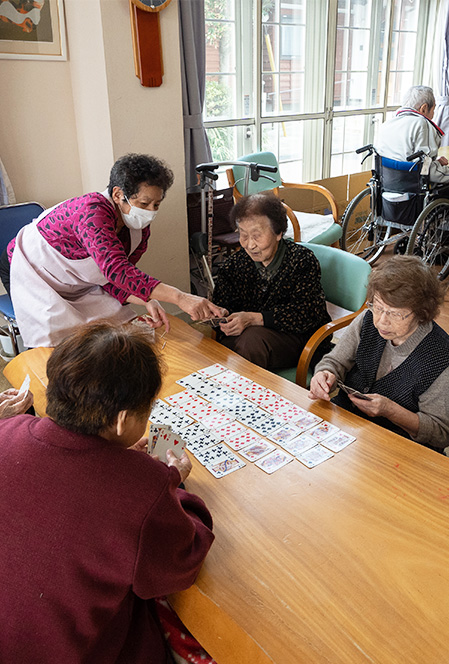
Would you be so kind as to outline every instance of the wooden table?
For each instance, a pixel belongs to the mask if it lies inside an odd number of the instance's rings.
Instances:
[[[269,477],[252,464],[218,481],[196,461],[186,488],[202,496],[214,516],[216,540],[193,587],[170,598],[182,620],[220,664],[355,664],[442,664],[449,660],[449,568],[447,551],[449,539],[449,459],[373,425],[330,404],[308,401],[306,391],[249,363],[176,319],[163,352],[167,367],[162,397],[180,390],[175,380],[196,369],[218,361],[278,392],[357,437],[357,441],[312,471],[295,460]]]

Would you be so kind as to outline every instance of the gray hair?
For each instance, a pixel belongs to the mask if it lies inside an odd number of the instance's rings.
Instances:
[[[404,97],[403,103],[403,107],[419,110],[423,104],[427,104],[429,109],[429,110],[435,106],[435,97],[432,88],[425,86],[413,86],[408,89]]]

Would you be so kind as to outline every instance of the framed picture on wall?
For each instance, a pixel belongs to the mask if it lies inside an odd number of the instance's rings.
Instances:
[[[65,30],[63,0],[0,0],[0,58],[7,59],[67,60],[67,54]]]

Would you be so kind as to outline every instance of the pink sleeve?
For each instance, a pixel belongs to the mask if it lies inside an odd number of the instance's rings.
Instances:
[[[139,259],[146,248],[148,235],[134,252],[129,259],[115,231],[116,223],[115,212],[105,200],[104,204],[91,205],[78,219],[75,232],[78,238],[109,282],[105,287],[106,291],[123,303],[131,294],[145,301],[149,300],[153,289],[160,282],[137,268],[134,264]]]

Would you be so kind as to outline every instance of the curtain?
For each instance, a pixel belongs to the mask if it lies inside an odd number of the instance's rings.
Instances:
[[[212,161],[212,156],[209,143],[202,119],[205,91],[205,33],[204,0],[179,0],[179,14],[181,61],[182,98],[183,102],[186,187],[190,189],[196,186],[197,182],[195,168],[197,164]]]
[[[437,47],[434,53],[434,90],[436,101],[436,106],[434,120],[439,127],[446,133],[442,138],[441,145],[449,145],[449,0],[441,0],[438,12],[436,36],[435,43]]]

